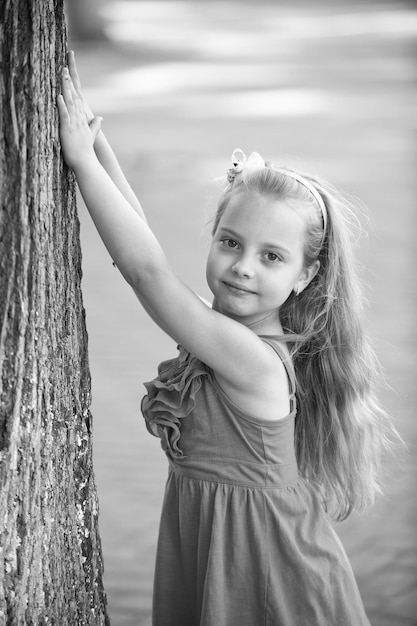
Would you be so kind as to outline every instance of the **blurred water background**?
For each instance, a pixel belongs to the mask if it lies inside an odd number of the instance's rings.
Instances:
[[[150,223],[175,269],[194,290],[208,298],[204,268],[209,238],[207,222],[214,209],[217,192],[215,178],[225,173],[234,147],[258,151],[270,159],[317,172],[360,199],[370,208],[369,238],[362,238],[359,249],[369,301],[369,326],[391,387],[382,389],[383,403],[394,416],[409,449],[389,460],[386,494],[366,516],[335,525],[351,560],[372,626],[411,626],[417,624],[416,494],[416,276],[416,78],[417,11],[414,2],[374,0],[193,1],[189,0],[124,1],[84,0],[84,9],[92,9],[83,24],[96,27],[88,42],[82,41],[75,26],[70,33],[86,95],[96,113],[104,117],[104,129],[146,211]],[[105,580],[112,626],[138,626],[149,624],[156,536],[167,466],[158,441],[147,434],[139,409],[144,381],[155,377],[158,362],[175,355],[175,344],[150,322],[112,264],[80,202],[84,273],[83,284],[88,330],[93,393],[95,471],[100,497],[100,526],[105,562]]]

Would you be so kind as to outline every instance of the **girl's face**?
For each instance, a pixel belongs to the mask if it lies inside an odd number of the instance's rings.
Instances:
[[[314,271],[303,268],[303,251],[305,227],[304,223],[297,213],[284,201],[252,192],[242,192],[232,197],[218,224],[209,253],[206,272],[208,284],[214,296],[213,308],[218,311],[246,325],[251,324],[278,310],[287,299],[296,284],[303,288],[314,275]]]

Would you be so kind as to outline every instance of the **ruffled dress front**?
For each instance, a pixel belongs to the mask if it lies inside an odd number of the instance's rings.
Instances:
[[[369,626],[351,568],[342,545],[324,514],[318,498],[313,489],[298,474],[294,448],[295,390],[293,373],[277,338],[263,337],[276,351],[286,366],[291,385],[291,412],[286,418],[275,421],[257,419],[238,408],[219,386],[211,370],[181,347],[177,358],[161,363],[156,380],[145,384],[147,394],[142,402],[142,410],[149,431],[159,438],[170,463],[161,518],[156,561],[153,606],[153,626]]]

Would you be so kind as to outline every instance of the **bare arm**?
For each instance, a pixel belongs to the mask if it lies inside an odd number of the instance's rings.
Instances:
[[[121,193],[142,219],[147,220],[142,208],[138,199],[127,180],[113,151],[102,130],[100,129],[96,136],[94,144],[94,149],[98,160]],[[87,121],[90,124],[94,118],[94,114],[82,94],[81,84],[76,65],[74,51],[68,52],[68,67],[75,90],[83,105]]]
[[[99,233],[110,254],[124,277],[144,304],[146,309],[169,335],[208,365],[223,379],[232,386],[246,393],[254,390],[267,373],[275,383],[282,378],[282,366],[270,348],[263,343],[249,328],[207,307],[176,275],[168,262],[156,238],[147,224],[136,211],[100,162],[94,148],[94,142],[100,129],[100,121],[96,118],[88,125],[81,100],[73,86],[70,76],[67,72],[63,80],[63,95],[58,98],[61,140],[65,160],[74,171],[84,200]]]
[[[122,194],[139,216],[146,221],[146,217],[144,213],[141,205],[137,197],[127,181],[115,155],[103,132],[100,130],[95,141],[94,148],[98,159],[101,164]]]
[[[136,195],[132,189],[123,172],[116,156],[111,146],[100,128],[95,138],[94,145],[94,150],[99,162],[118,189],[123,196],[141,218],[147,222],[146,216]],[[82,102],[88,124],[91,124],[95,117],[89,105],[83,97],[81,83],[77,69],[74,51],[68,52],[68,67],[75,91]],[[134,290],[143,307],[156,323],[166,332],[162,322],[158,317],[155,312],[151,310],[147,304],[137,291]]]

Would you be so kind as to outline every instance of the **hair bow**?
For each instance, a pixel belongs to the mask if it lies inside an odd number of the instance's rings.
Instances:
[[[227,179],[230,184],[235,180],[236,175],[241,173],[244,170],[248,170],[261,169],[266,167],[265,162],[261,155],[256,152],[252,152],[247,158],[244,152],[240,149],[235,149],[232,155],[231,159],[232,163],[232,167],[228,170],[227,175]]]

